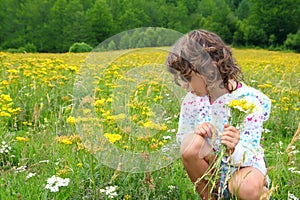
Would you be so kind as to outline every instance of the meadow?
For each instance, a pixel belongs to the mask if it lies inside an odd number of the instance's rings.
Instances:
[[[166,72],[163,64],[167,53],[166,49],[147,48],[130,51],[117,51],[97,53],[33,54],[20,54],[0,53],[0,179],[0,199],[126,199],[199,199],[181,163],[175,138],[181,99],[185,93],[173,83],[171,75]],[[262,142],[267,160],[273,199],[298,199],[300,195],[300,134],[297,130],[300,123],[300,54],[249,49],[232,49],[237,61],[245,73],[245,82],[265,93],[272,101],[272,113],[265,125]]]

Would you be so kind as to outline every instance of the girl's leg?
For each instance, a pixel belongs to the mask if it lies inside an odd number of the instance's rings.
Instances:
[[[209,166],[211,160],[213,156],[212,152],[213,152],[211,147],[202,136],[194,134],[190,134],[185,137],[182,143],[180,151],[181,151],[181,155],[183,164],[187,172],[189,177],[194,184],[197,180],[199,178],[205,173]],[[203,180],[197,184],[197,185],[196,189],[199,194],[203,200],[212,199],[215,197],[211,197],[207,183],[207,181]]]
[[[265,184],[265,178],[263,174],[257,169],[253,167],[246,167],[238,170],[233,174],[228,183],[229,191],[234,195],[239,197],[239,199],[244,200],[260,200],[260,199],[264,200],[265,199],[260,197],[266,196],[267,192],[268,194],[268,190]]]

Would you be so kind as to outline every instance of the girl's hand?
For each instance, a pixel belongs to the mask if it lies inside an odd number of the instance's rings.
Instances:
[[[195,128],[194,133],[203,137],[207,137],[211,138],[214,132],[216,131],[214,127],[211,123],[207,122],[204,122],[202,123],[198,126]]]
[[[224,127],[224,131],[221,137],[221,143],[227,146],[227,149],[232,152],[233,152],[240,139],[240,131],[236,128],[234,126],[230,126],[227,124],[225,124]]]

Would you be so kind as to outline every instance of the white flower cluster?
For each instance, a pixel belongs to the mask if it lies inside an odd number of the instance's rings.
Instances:
[[[172,193],[176,188],[176,186],[170,185],[168,186],[169,190],[168,192],[169,194]]]
[[[288,200],[299,200],[296,196],[288,191]]]
[[[21,166],[15,169],[15,173],[18,173],[26,171],[27,167],[26,165],[22,166]]]
[[[0,154],[9,154],[11,150],[11,147],[4,141],[2,141],[0,148]]]
[[[31,173],[31,172],[26,176],[26,180],[27,180],[32,177],[36,176],[36,173]]]
[[[100,189],[101,194],[102,193],[105,193],[106,196],[108,196],[108,198],[113,198],[117,196],[118,195],[116,191],[118,187],[119,186],[109,186],[105,187],[105,189]]]
[[[300,174],[300,171],[296,170],[296,168],[295,167],[291,167],[287,169],[293,173],[297,173]]]
[[[57,192],[59,191],[59,187],[68,186],[68,185],[70,181],[70,179],[68,178],[63,179],[65,178],[56,177],[54,174],[53,176],[47,179],[47,185],[45,187],[46,189],[50,189],[51,192]]]

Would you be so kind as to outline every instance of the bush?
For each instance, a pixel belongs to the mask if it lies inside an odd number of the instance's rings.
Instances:
[[[90,52],[93,48],[89,45],[83,42],[79,43],[78,41],[77,43],[75,43],[69,48],[69,52],[77,53],[82,52]]]
[[[21,48],[15,49],[17,48],[10,48],[6,50],[7,52],[12,53],[22,53],[22,49]]]
[[[28,52],[33,53],[37,52],[36,46],[32,43],[27,43],[24,47],[25,52],[30,53]]]
[[[286,41],[284,42],[284,46],[288,49],[294,50],[299,53],[300,53],[300,29],[299,29],[296,34],[288,34]]]
[[[17,48],[10,48],[6,50],[7,52],[12,53],[33,53],[37,52],[36,47],[35,45],[31,43],[27,43],[24,47],[20,47],[16,49]]]

